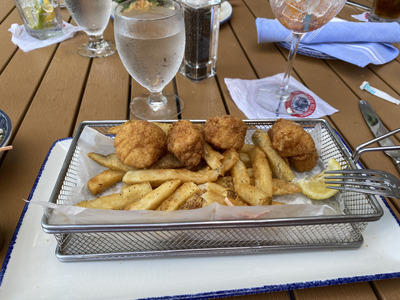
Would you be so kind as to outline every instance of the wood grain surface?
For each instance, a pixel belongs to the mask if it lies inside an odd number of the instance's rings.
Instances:
[[[101,59],[90,59],[80,56],[77,52],[78,47],[88,39],[84,32],[79,32],[72,38],[61,43],[25,53],[11,42],[11,34],[7,31],[13,23],[22,23],[12,0],[1,0],[0,8],[0,108],[10,116],[13,126],[11,141],[14,149],[6,153],[0,161],[0,229],[4,242],[0,255],[3,262],[25,204],[24,199],[28,199],[39,170],[52,144],[60,139],[72,136],[79,123],[86,120],[123,120],[132,118],[129,109],[130,98],[147,91],[130,78],[117,54]],[[230,20],[221,26],[218,45],[217,76],[195,83],[179,74],[176,78],[177,93],[186,102],[181,118],[186,119],[205,119],[211,116],[229,114],[247,118],[234,103],[224,82],[224,78],[256,79],[285,72],[288,51],[273,43],[258,44],[255,23],[256,18],[274,18],[267,0],[229,0],[233,8],[233,14]],[[381,117],[385,125],[392,130],[400,127],[400,107],[376,97],[358,88],[364,80],[400,100],[400,57],[384,65],[371,65],[361,68],[339,60],[325,60],[299,55],[295,59],[293,76],[340,112],[326,118],[353,149],[360,144],[373,138],[360,113],[358,103],[360,99],[367,100]],[[301,299],[400,299],[400,278],[373,281],[234,297],[229,299],[271,299]],[[390,159],[382,152],[362,154],[361,161],[366,167],[384,170],[396,175],[400,175]],[[351,16],[365,11],[347,4],[337,17],[354,21]],[[398,199],[386,199],[395,216],[399,217],[400,203]],[[111,19],[104,36],[114,42],[113,24]],[[63,8],[62,14],[64,21],[71,22],[69,13]],[[356,2],[370,7],[373,0],[357,0]],[[171,82],[164,90],[173,92],[174,88]]]

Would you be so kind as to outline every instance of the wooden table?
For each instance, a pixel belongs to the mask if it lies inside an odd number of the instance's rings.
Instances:
[[[0,228],[5,242],[0,254],[3,261],[19,219],[36,177],[50,147],[56,140],[72,136],[78,124],[85,120],[118,120],[130,118],[128,104],[133,96],[144,91],[135,81],[131,80],[117,55],[101,59],[88,59],[77,54],[77,47],[88,39],[82,31],[74,37],[59,44],[26,53],[18,49],[11,41],[11,34],[7,31],[12,23],[22,23],[12,0],[1,0],[0,5],[0,108],[10,116],[13,126],[11,142],[14,148],[6,154],[0,162]],[[176,77],[178,93],[185,101],[184,119],[202,119],[216,115],[230,114],[245,118],[244,114],[235,105],[224,82],[224,78],[256,79],[283,72],[288,51],[272,43],[257,44],[255,22],[256,17],[274,18],[267,0],[229,0],[233,7],[233,15],[229,22],[221,26],[218,54],[217,76],[200,82],[196,84],[180,75]],[[293,75],[323,99],[340,111],[327,118],[353,149],[373,137],[365,123],[358,108],[359,99],[368,100],[390,130],[399,128],[400,107],[377,98],[358,88],[363,81],[369,81],[372,85],[400,99],[400,58],[381,66],[372,65],[362,68],[337,60],[324,60],[297,55]],[[313,288],[239,297],[249,299],[400,299],[400,278],[386,280]],[[366,167],[381,169],[399,175],[391,160],[381,152],[363,154],[362,161]],[[338,16],[349,20],[352,14],[359,14],[364,10],[347,5]],[[398,217],[400,210],[400,201],[395,199],[387,200]],[[113,24],[111,20],[104,36],[113,41]],[[65,21],[72,21],[66,9],[61,12]],[[370,7],[372,0],[357,0]],[[165,90],[173,91],[171,83]]]

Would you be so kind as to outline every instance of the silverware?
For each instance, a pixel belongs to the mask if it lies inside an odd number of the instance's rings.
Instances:
[[[392,197],[400,199],[400,182],[398,178],[387,172],[379,170],[365,169],[347,169],[345,170],[334,170],[325,172],[325,176],[327,188],[345,191],[357,192],[361,193],[372,194],[387,197]]]
[[[385,152],[393,161],[400,173],[400,151],[396,149],[400,149],[400,146],[397,146],[390,136],[400,131],[400,128],[394,131],[390,132],[388,131],[372,108],[367,101],[360,100],[359,105],[363,116],[367,124],[376,138],[377,139],[372,140],[357,147],[355,152],[352,157],[357,161],[358,157],[353,157],[358,154],[358,156],[363,152],[368,151],[373,151],[380,150]],[[362,149],[366,146],[371,144],[377,141],[381,147],[376,148]]]

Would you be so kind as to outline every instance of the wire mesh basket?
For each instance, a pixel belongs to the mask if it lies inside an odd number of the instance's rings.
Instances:
[[[369,222],[379,220],[384,213],[375,196],[351,192],[342,192],[341,197],[343,202],[342,214],[304,217],[268,218],[270,219],[205,221],[132,224],[50,224],[47,212],[42,219],[42,228],[46,233],[53,234],[57,242],[56,257],[62,261],[109,260],[130,259],[144,257],[159,257],[189,255],[215,255],[260,253],[300,249],[317,249],[354,248],[359,247],[363,241],[362,233]],[[94,121],[81,123],[77,130],[53,191],[50,202],[62,205],[70,205],[68,196],[76,184],[79,165],[77,157],[81,150],[77,143],[84,128],[88,126],[106,134],[109,128],[123,123],[123,121]],[[343,141],[324,119],[300,119],[295,121],[307,131],[311,131],[318,125],[321,130],[321,141],[320,158],[325,164],[331,157],[335,158],[342,168],[356,168],[349,151]],[[275,120],[245,120],[249,132],[259,129],[268,130],[273,124]],[[246,143],[252,143],[250,133],[246,137]],[[192,123],[204,123],[206,120],[193,120]]]

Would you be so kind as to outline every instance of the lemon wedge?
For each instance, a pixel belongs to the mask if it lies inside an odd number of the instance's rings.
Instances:
[[[332,170],[341,170],[341,166],[334,158],[330,158],[327,163],[327,168],[322,172],[307,179],[302,179],[297,182],[301,188],[303,193],[304,194],[311,199],[318,200],[322,200],[327,199],[335,195],[339,190],[330,189],[326,188],[325,180],[324,177],[325,171]]]
[[[38,9],[35,5],[30,5],[23,7],[23,13],[27,21],[29,28],[35,30],[38,24],[39,20],[39,15],[40,11]]]
[[[36,25],[36,29],[42,29],[50,26],[52,23],[55,17],[55,12],[53,7],[49,0],[43,0],[40,7],[39,16],[39,21],[37,27]]]

